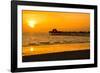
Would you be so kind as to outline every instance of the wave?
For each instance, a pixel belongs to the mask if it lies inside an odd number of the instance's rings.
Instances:
[[[34,46],[45,45],[49,45],[62,44],[66,44],[79,43],[89,43],[91,41],[58,41],[52,42],[54,41],[45,42],[47,41],[43,41],[41,42],[37,42],[33,43],[35,42],[31,43],[30,43],[23,45],[23,47],[30,46]]]

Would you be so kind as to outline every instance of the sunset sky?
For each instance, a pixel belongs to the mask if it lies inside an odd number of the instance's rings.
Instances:
[[[90,30],[90,14],[86,13],[82,13],[70,12],[66,13],[68,12],[54,12],[38,11],[33,11],[23,10],[22,13],[22,18],[23,22],[22,20],[23,31],[25,34],[25,32],[40,33],[49,33],[47,32],[55,28],[58,30],[63,31],[85,31],[85,32]]]

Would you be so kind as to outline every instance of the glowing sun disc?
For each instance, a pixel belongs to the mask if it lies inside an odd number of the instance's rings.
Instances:
[[[28,22],[28,26],[32,28],[34,28],[36,23],[35,21],[31,20],[29,21]]]

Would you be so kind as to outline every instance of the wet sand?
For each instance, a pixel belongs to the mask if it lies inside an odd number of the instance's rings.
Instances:
[[[80,50],[78,51],[70,51],[55,53],[51,53],[45,54],[35,55],[27,56],[23,56],[22,61],[25,62],[30,62],[43,61],[54,61],[59,60],[57,61],[62,60],[74,60],[85,59],[89,59],[90,57],[90,50]]]

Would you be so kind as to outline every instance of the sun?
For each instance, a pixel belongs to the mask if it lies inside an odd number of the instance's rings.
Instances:
[[[30,20],[28,21],[28,25],[30,28],[34,28],[36,24],[36,21],[32,20]]]

